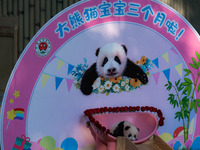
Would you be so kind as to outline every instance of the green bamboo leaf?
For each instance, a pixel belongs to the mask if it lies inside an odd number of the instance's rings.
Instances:
[[[196,103],[199,108],[200,108],[200,103]]]
[[[182,84],[182,82],[178,88],[179,93],[184,87]]]
[[[183,86],[187,86],[191,84],[192,83],[184,82],[182,84]]]
[[[198,69],[200,65],[200,61],[198,61],[197,69]]]
[[[197,66],[196,66],[193,64],[189,63],[189,65],[195,69],[198,69]]]
[[[184,110],[184,118],[189,118],[189,113],[191,113],[187,110]]]
[[[192,84],[193,83],[190,79],[186,78],[184,78],[185,82]]]
[[[199,92],[200,88],[200,82],[198,86],[197,92]]]
[[[191,73],[192,72],[188,69],[185,69],[183,70],[187,73]]]
[[[195,66],[197,66],[197,60],[196,62],[195,58],[192,57],[192,60]]]
[[[199,102],[200,104],[200,99],[196,99],[195,102]]]
[[[195,52],[198,59],[200,60],[200,56],[198,52]]]
[[[175,84],[178,88],[179,82],[180,84],[180,79],[176,82],[175,80]]]

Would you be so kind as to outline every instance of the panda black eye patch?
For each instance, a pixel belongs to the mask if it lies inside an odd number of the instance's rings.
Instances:
[[[131,126],[127,126],[126,125],[125,130],[128,130],[130,127]]]
[[[129,134],[128,137],[131,137],[132,135],[133,134]]]
[[[102,67],[104,67],[104,65],[108,62],[108,58],[106,57],[105,57],[102,64]]]
[[[121,62],[118,56],[115,56],[114,60],[120,64],[121,64]]]

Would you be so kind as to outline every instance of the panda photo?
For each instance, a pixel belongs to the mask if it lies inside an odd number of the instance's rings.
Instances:
[[[138,136],[139,130],[140,129],[136,127],[131,123],[127,121],[123,121],[119,122],[113,125],[110,129],[111,136],[112,134],[115,137],[122,136],[126,137],[132,141],[136,141]]]
[[[127,56],[127,50],[126,46],[115,42],[113,42],[104,45],[96,50],[97,61],[88,69],[87,69],[82,78],[80,88],[83,94],[88,95],[92,93],[93,88],[92,86],[94,82],[98,77],[109,78],[114,78],[120,76],[126,76],[132,78],[136,78],[140,80],[142,84],[147,84],[148,80],[147,76],[141,68],[141,67],[132,62]]]

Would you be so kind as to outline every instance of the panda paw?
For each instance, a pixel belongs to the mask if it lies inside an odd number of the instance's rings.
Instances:
[[[90,95],[92,93],[93,87],[90,85],[85,85],[81,84],[80,88],[81,92],[85,95]]]
[[[146,74],[144,73],[145,74],[140,74],[142,75],[137,74],[138,78],[142,83],[143,84],[147,84],[148,82],[148,78]]]

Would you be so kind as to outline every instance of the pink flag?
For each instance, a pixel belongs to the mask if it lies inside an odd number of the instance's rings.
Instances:
[[[158,83],[160,72],[156,73],[154,73],[153,76],[157,86]]]
[[[66,79],[68,90],[69,93],[71,88],[72,87],[73,81],[72,79]]]

